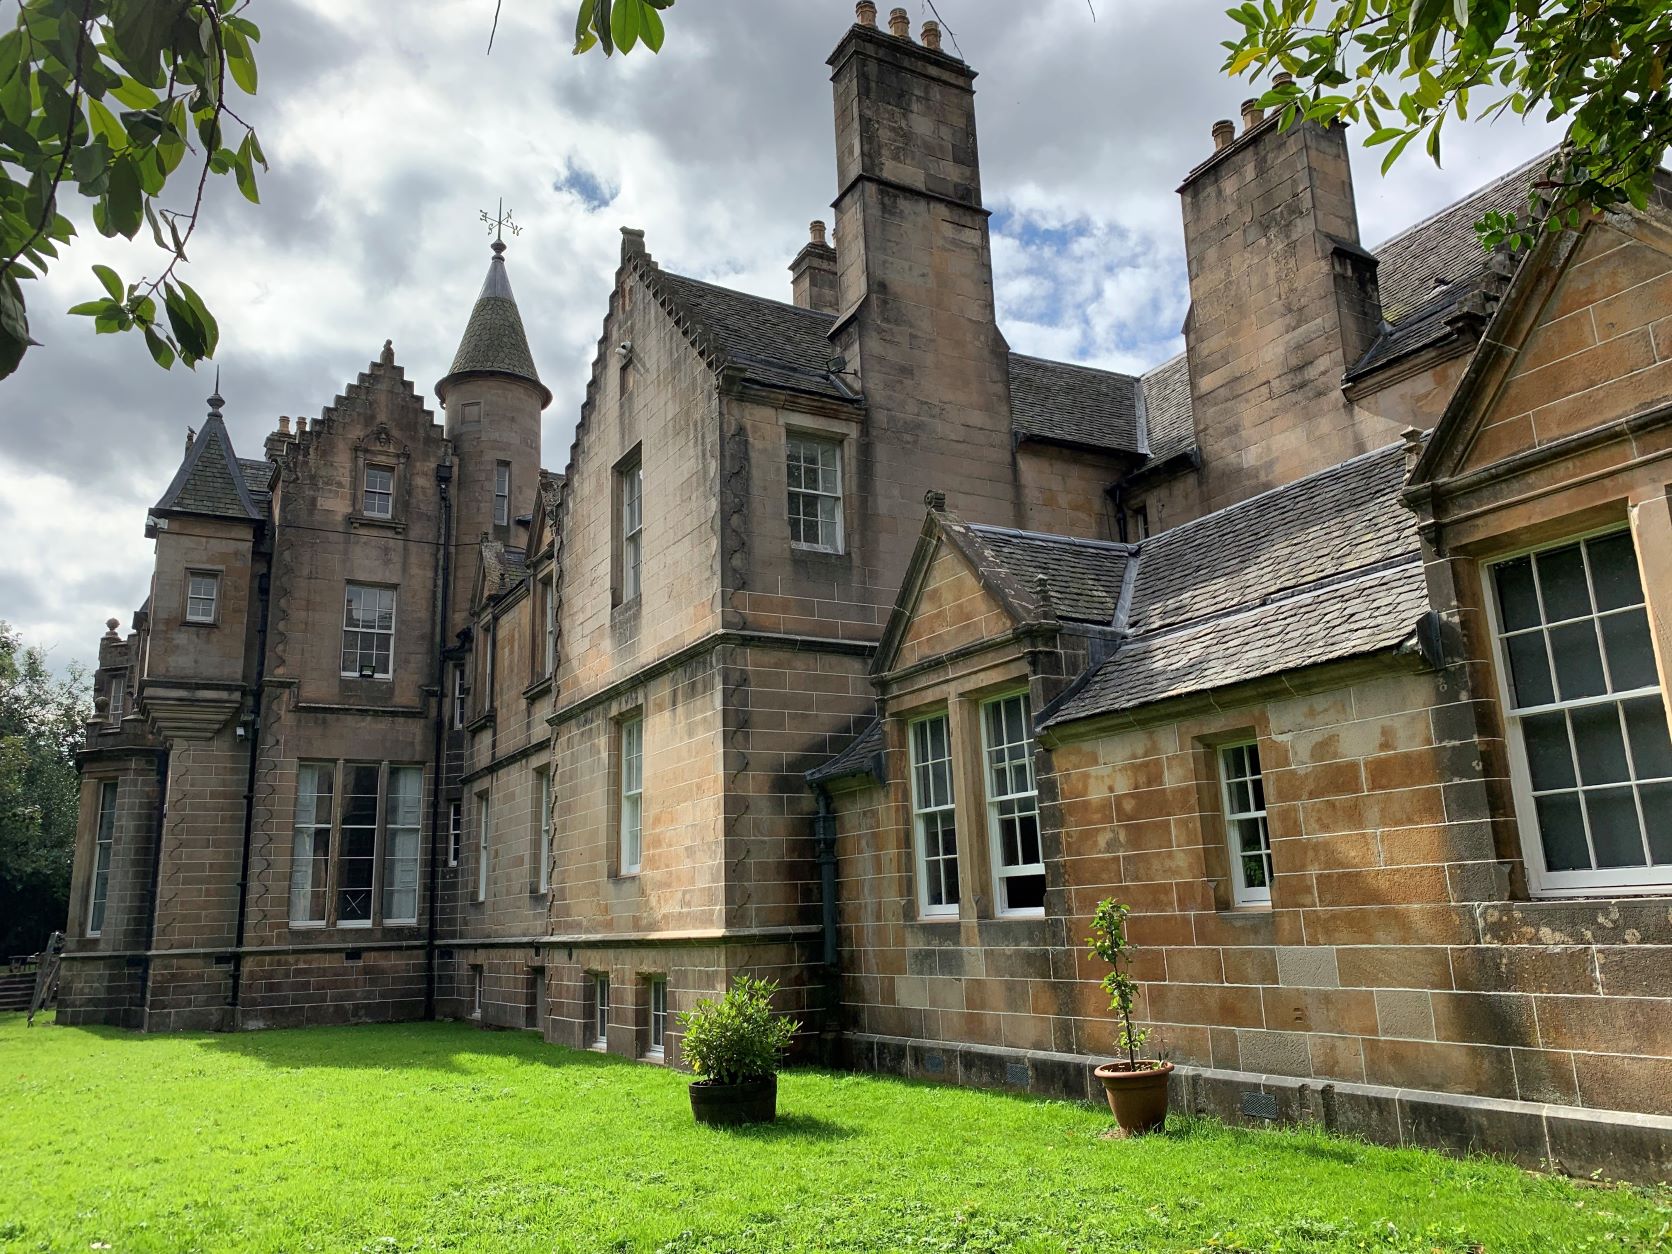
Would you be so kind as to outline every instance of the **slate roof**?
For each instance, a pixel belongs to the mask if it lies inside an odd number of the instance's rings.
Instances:
[[[1138,454],[1144,450],[1138,415],[1139,380],[1131,375],[1011,353],[1008,361],[1012,408],[1012,428],[1014,435]]]
[[[1554,155],[1552,149],[1489,183],[1431,217],[1392,237],[1373,251],[1379,262],[1377,271],[1384,319],[1394,325],[1428,304],[1435,291],[1435,279],[1443,279],[1454,285],[1479,273],[1488,259],[1475,230],[1475,224],[1487,211],[1524,212],[1533,182],[1543,175]]]
[[[447,385],[459,375],[500,374],[525,379],[540,387],[548,403],[552,397],[539,378],[508,277],[501,246],[497,244],[486,278],[476,301],[447,376],[437,386],[438,395],[443,394]]]
[[[811,785],[870,771],[881,776],[884,745],[883,727],[880,719],[874,718],[840,754],[807,772],[805,778]]]
[[[1035,533],[983,525],[969,525],[966,530],[976,537],[989,559],[984,565],[997,568],[1022,594],[1018,597],[1028,609],[1036,609],[1036,577],[1044,574],[1053,610],[1059,619],[1108,625],[1113,622],[1126,566],[1134,550],[1123,544]]]
[[[1414,519],[1398,498],[1404,482],[1405,448],[1391,445],[1161,533],[1137,546],[1137,568],[1125,625],[1131,636],[1087,676],[1044,721],[1052,726],[1309,666],[1395,648],[1412,635],[1418,619],[1429,607]]]
[[[658,285],[704,332],[729,361],[743,368],[748,379],[765,385],[846,400],[856,396],[828,367],[837,352],[827,336],[833,320],[829,314],[733,290],[663,271],[658,274]]]
[[[268,513],[272,497],[271,485],[275,464],[264,459],[253,459],[237,458],[237,465],[254,504],[263,517]]]
[[[1145,373],[1140,380],[1144,424],[1144,445],[1153,464],[1193,448],[1196,442],[1187,356],[1182,353]]]
[[[153,509],[153,513],[183,513],[254,520],[262,516],[254,503],[220,413],[214,410],[208,417],[186,452],[174,477]]]

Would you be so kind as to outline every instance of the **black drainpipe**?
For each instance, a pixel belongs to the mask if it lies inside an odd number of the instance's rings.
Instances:
[[[231,976],[228,1006],[236,1010],[240,1003],[243,954],[246,932],[249,871],[253,838],[253,823],[256,779],[261,748],[263,699],[271,576],[269,571],[258,578],[258,625],[256,647],[256,666],[251,712],[249,718],[249,761],[244,798],[244,815],[240,870],[237,884],[238,904],[234,949],[231,958]]]
[[[165,747],[158,752],[156,760],[157,786],[157,799],[155,808],[154,841],[147,896],[145,939],[139,1007],[141,1029],[145,1027],[144,1018],[148,1011],[153,949],[155,941],[156,920],[160,891],[160,873],[167,808],[170,754]]]
[[[446,686],[447,659],[445,653],[450,592],[451,509],[450,488],[452,467],[450,462],[442,462],[436,469],[441,511],[438,590],[435,637],[437,709],[433,737],[433,776],[430,815],[431,841],[427,882],[428,904],[428,925],[426,939],[425,996],[424,1019],[434,1019],[436,1006],[436,936],[439,918],[438,894],[441,798],[447,721],[449,713],[449,696]]]
[[[820,1036],[821,1062],[826,1066],[834,1063],[838,1036],[841,999],[841,977],[838,942],[836,818],[830,794],[825,784],[815,784],[817,808],[813,823],[815,850],[819,871],[823,951],[822,964],[826,1001]]]

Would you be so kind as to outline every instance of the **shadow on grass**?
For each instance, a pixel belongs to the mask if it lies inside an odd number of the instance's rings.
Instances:
[[[798,1141],[829,1142],[848,1139],[859,1135],[858,1130],[819,1116],[803,1113],[780,1114],[772,1123],[712,1128],[715,1133],[740,1140],[765,1142]]]

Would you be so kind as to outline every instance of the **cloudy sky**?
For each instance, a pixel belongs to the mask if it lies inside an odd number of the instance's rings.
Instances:
[[[279,414],[316,416],[391,337],[399,360],[426,394],[447,366],[490,255],[476,212],[502,197],[526,229],[507,257],[539,369],[557,398],[544,417],[545,465],[561,470],[618,256],[620,225],[643,227],[653,256],[675,271],[787,300],[787,264],[835,193],[828,55],[853,16],[849,0],[686,0],[668,14],[669,43],[660,57],[569,56],[574,0],[505,0],[492,55],[485,50],[495,0],[254,0],[249,14],[262,27],[260,97],[242,112],[257,128],[270,163],[259,208],[245,203],[227,179],[214,189],[185,274],[219,317],[226,416],[239,453],[255,457]],[[1186,297],[1176,183],[1209,150],[1211,121],[1233,115],[1248,86],[1220,77],[1225,0],[1093,0],[976,0],[935,0],[961,54],[976,68],[984,197],[992,211],[1000,323],[1018,351],[1139,370],[1177,352]],[[149,246],[112,245],[87,229],[53,275],[28,293],[38,347],[0,391],[0,613],[62,665],[92,657],[106,617],[127,619],[144,595],[151,560],[142,521],[179,461],[186,426],[200,421],[215,368],[156,370],[138,338],[92,335],[90,323],[58,312],[98,292],[88,266],[105,261],[129,279],[157,266]],[[1369,158],[1355,158],[1362,239],[1371,246],[1554,142],[1550,128],[1512,122],[1452,132],[1444,170],[1416,158],[1384,181]],[[11,27],[17,0],[0,0],[0,26]],[[915,30],[927,0],[909,0]]]

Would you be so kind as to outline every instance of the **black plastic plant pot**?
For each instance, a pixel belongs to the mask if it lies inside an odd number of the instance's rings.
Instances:
[[[691,1083],[689,1089],[692,1112],[697,1122],[712,1126],[733,1126],[771,1122],[776,1115],[777,1078],[775,1074],[734,1084],[725,1084],[704,1080]]]

